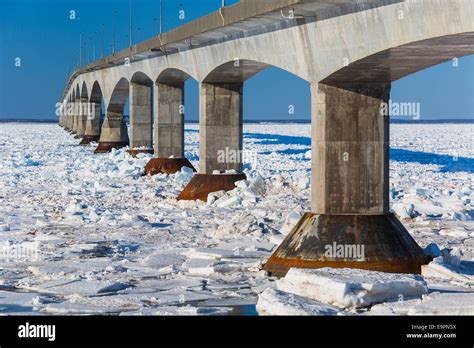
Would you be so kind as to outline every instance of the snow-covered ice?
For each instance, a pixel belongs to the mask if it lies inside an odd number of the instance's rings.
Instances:
[[[277,281],[277,289],[290,293],[342,308],[358,308],[367,307],[373,304],[390,301],[402,297],[406,299],[420,297],[428,292],[427,286],[422,277],[413,275],[385,273],[356,269],[336,269],[330,268],[308,269],[291,268],[285,277]]]
[[[259,267],[305,212],[310,210],[311,129],[309,124],[244,124],[244,148],[257,153],[258,161],[244,164],[247,179],[238,183],[236,190],[212,194],[208,202],[177,202],[175,198],[193,176],[188,167],[173,175],[142,176],[143,170],[151,155],[141,154],[132,159],[124,149],[101,155],[93,154],[94,146],[77,146],[78,141],[54,124],[0,123],[0,314],[85,314],[98,313],[151,315],[155,314],[214,315],[229,313],[234,305],[251,305],[266,300],[268,314],[301,313],[332,315],[330,306],[276,289],[274,279],[267,277]],[[450,297],[474,291],[465,277],[473,277],[471,264],[474,260],[474,155],[472,147],[472,124],[410,125],[393,124],[391,128],[390,192],[392,208],[422,248],[434,243],[429,249],[433,256],[445,249],[459,250],[459,264],[455,258],[433,263],[425,268],[424,275],[430,294],[439,290],[441,298],[455,288]],[[197,169],[199,162],[199,134],[197,125],[187,125],[185,134],[186,156]],[[397,314],[417,313],[428,309],[411,309],[413,300],[405,299],[405,309],[396,301],[397,309],[385,311]]]
[[[340,311],[338,308],[308,299],[289,293],[275,289],[269,288],[260,294],[256,308],[261,315],[337,315]]]
[[[408,315],[474,315],[474,292],[468,292],[466,293],[433,293],[423,297],[422,301],[409,308]]]

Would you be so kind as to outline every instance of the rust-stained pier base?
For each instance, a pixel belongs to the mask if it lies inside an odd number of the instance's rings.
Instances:
[[[389,117],[380,110],[389,99],[390,83],[371,83],[363,84],[341,83],[338,76],[336,80],[328,79],[328,84],[312,84],[312,196],[312,213],[305,214],[296,226],[266,262],[263,268],[275,276],[283,276],[291,267],[314,268],[326,267],[349,268],[358,268],[388,272],[421,273],[421,266],[430,261],[396,216],[390,213],[389,206]],[[354,255],[353,250],[362,251]],[[347,72],[343,77],[351,76]]]
[[[240,174],[195,174],[192,179],[180,194],[177,199],[180,200],[200,200],[206,202],[208,197],[209,193],[220,191],[229,191],[235,189],[235,182],[246,179],[245,174],[238,173]]]
[[[184,167],[190,168],[195,172],[197,171],[187,158],[154,158],[149,161],[145,167],[145,175],[155,175],[161,173],[169,174],[173,174],[180,171]]]

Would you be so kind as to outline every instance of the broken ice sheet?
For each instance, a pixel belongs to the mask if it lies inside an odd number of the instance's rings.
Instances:
[[[260,315],[336,315],[342,310],[327,304],[325,304],[276,289],[269,288],[259,295],[258,302],[256,308]]]
[[[0,270],[0,285],[9,288],[35,286],[53,280],[65,278],[100,281],[133,285],[116,292],[86,295],[75,303],[84,305],[84,312],[102,311],[105,306],[124,313],[159,313],[159,307],[142,302],[140,297],[145,295],[145,301],[162,291],[200,291],[212,293],[217,298],[202,301],[242,301],[255,304],[257,295],[270,286],[271,280],[258,274],[250,265],[255,261],[263,262],[285,235],[273,232],[288,232],[304,212],[310,210],[309,183],[311,162],[303,159],[310,140],[311,128],[309,124],[287,124],[284,128],[272,125],[244,124],[245,146],[259,154],[259,167],[246,169],[247,180],[239,184],[237,190],[227,194],[227,200],[239,196],[242,201],[227,208],[219,208],[200,203],[187,203],[183,206],[175,200],[186,180],[186,175],[143,177],[137,175],[146,158],[134,160],[123,150],[100,156],[92,156],[93,147],[78,147],[75,139],[55,125],[19,124],[3,123],[0,131],[0,176],[0,243],[6,240],[39,242],[42,253],[39,260],[5,263],[0,259],[0,268],[13,267],[11,273]],[[393,204],[402,204],[411,217],[402,222],[422,247],[434,242],[442,248],[458,247],[466,254],[464,261],[474,259],[474,227],[473,223],[474,181],[472,172],[442,170],[444,166],[420,163],[408,157],[420,143],[431,157],[456,149],[460,157],[472,158],[471,148],[464,146],[468,128],[458,124],[408,126],[394,123],[391,133],[392,148],[405,150],[391,158],[391,198]],[[199,125],[186,125],[185,137],[187,156],[197,168],[199,149]],[[190,258],[224,263],[219,270],[207,264],[202,276],[193,275],[180,267]],[[451,286],[451,291],[472,290],[464,283],[440,278],[426,277],[430,290]],[[258,173],[263,179],[264,190],[247,190]],[[24,166],[24,154],[41,163],[40,167]],[[183,314],[185,305],[179,304],[164,311]],[[60,303],[43,303],[59,314]],[[285,155],[287,149],[302,151],[300,156]],[[183,253],[191,249],[204,252],[188,257]],[[289,140],[284,144],[274,141],[276,135]],[[170,257],[167,261],[160,257],[161,252]],[[431,142],[442,137],[446,142]],[[246,251],[235,258],[234,252]],[[89,289],[92,294],[101,286]],[[72,301],[67,293],[64,302]],[[38,219],[43,227],[35,225]],[[70,312],[79,310],[70,306]],[[17,305],[24,306],[19,298]],[[180,254],[175,260],[173,253]]]
[[[0,315],[31,315],[34,310],[33,300],[38,294],[32,293],[27,293],[10,291],[6,291],[0,290]]]
[[[131,284],[110,281],[108,280],[98,280],[58,278],[58,279],[38,283],[18,285],[23,288],[31,291],[35,291],[46,294],[67,295],[75,294],[92,296],[98,294],[113,293],[125,289]]]
[[[410,308],[408,312],[409,315],[474,315],[474,292],[446,293],[441,293],[434,293],[424,296],[421,302]]]
[[[401,297],[408,298],[415,298],[427,293],[428,289],[422,277],[417,275],[386,273],[382,272],[343,268],[339,269],[331,268],[307,269],[291,268],[285,277],[277,281],[277,289],[343,308],[357,308],[366,307],[372,304],[384,302]]]

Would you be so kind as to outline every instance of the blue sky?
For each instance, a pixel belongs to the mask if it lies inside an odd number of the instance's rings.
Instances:
[[[54,119],[54,106],[60,96],[68,76],[77,63],[79,54],[79,34],[83,34],[87,44],[92,44],[93,32],[97,32],[96,56],[101,54],[101,31],[104,24],[105,55],[111,54],[112,46],[112,11],[118,11],[116,19],[116,42],[117,50],[127,47],[129,42],[129,0],[2,0],[0,14],[0,118],[35,118]],[[458,68],[450,62],[419,72],[394,83],[391,96],[394,101],[419,102],[421,106],[421,118],[427,119],[474,118],[474,56],[460,58]],[[308,83],[286,72],[273,68],[260,73],[245,84],[244,99],[244,119],[308,119],[310,114],[310,95]],[[222,0],[164,0],[164,31],[168,30],[218,9]],[[134,0],[134,41],[148,39],[156,34],[159,11],[159,0]],[[186,118],[198,119],[198,104],[197,83],[191,80],[187,83]],[[187,15],[184,21],[179,19],[178,14],[182,7]],[[77,20],[70,20],[70,10],[75,11]],[[21,67],[15,67],[17,57],[21,59]],[[288,114],[290,104],[294,106],[294,114]],[[226,0],[229,5],[239,0]]]

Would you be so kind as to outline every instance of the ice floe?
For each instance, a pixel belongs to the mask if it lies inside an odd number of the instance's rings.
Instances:
[[[358,308],[365,307],[378,303],[400,298],[411,298],[420,297],[428,292],[427,286],[422,277],[414,275],[386,273],[356,269],[335,269],[331,268],[307,269],[291,268],[285,277],[277,281],[278,289],[304,297],[342,308]]]

